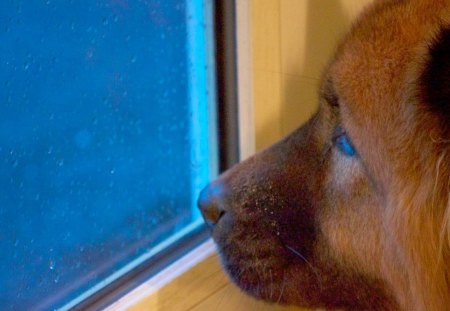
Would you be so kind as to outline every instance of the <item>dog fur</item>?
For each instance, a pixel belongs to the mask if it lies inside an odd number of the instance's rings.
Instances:
[[[198,203],[220,252],[223,265],[233,281],[247,293],[264,300],[313,308],[357,310],[450,310],[450,0],[376,0],[362,14],[339,46],[323,77],[319,97],[319,109],[312,119],[283,140],[224,173],[203,191]],[[351,157],[338,149],[334,140],[337,131],[345,132],[358,153]]]

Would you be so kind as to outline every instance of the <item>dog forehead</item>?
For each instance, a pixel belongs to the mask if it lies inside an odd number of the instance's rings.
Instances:
[[[417,71],[426,51],[424,47],[437,31],[448,8],[450,1],[446,0],[433,0],[397,1],[378,1],[364,13],[354,25],[350,33],[338,50],[330,70],[334,86],[342,102],[351,114],[356,114],[358,118],[367,115],[374,117],[398,112],[400,110],[406,110],[400,107],[411,95],[414,90],[411,86],[411,75],[419,75]]]
[[[328,72],[328,77],[339,100],[340,112],[340,122],[349,133],[368,171],[377,185],[388,187],[398,174],[413,174],[414,160],[420,157],[419,153],[409,157],[409,161],[398,161],[398,151],[409,147],[411,153],[415,152],[413,147],[416,136],[427,122],[423,118],[423,114],[418,117],[425,105],[418,94],[421,75],[430,60],[429,55],[432,44],[444,25],[450,25],[450,0],[387,0],[376,3],[364,12],[338,49]]]

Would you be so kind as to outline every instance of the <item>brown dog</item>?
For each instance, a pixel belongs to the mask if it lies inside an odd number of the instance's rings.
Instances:
[[[319,110],[309,122],[275,145],[227,171],[202,192],[199,205],[219,249],[224,267],[237,285],[255,297],[270,301],[309,307],[339,308],[353,310],[450,310],[450,12],[450,0],[378,0],[364,12],[338,49],[323,78]]]

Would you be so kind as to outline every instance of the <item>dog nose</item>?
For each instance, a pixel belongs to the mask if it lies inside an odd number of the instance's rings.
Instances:
[[[219,221],[222,216],[226,213],[224,206],[224,199],[225,187],[221,184],[210,184],[201,191],[198,201],[198,206],[202,214],[206,224],[211,228],[215,226]]]

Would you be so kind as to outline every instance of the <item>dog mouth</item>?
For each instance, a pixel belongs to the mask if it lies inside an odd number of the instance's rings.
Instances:
[[[272,303],[280,304],[284,304],[288,302],[286,298],[287,277],[283,273],[283,276],[275,279],[273,270],[267,269],[264,273],[263,277],[260,276],[258,281],[251,284],[241,280],[240,284],[238,283],[239,287],[252,296],[257,299]]]
[[[199,200],[199,206],[207,224],[218,248],[223,268],[235,284],[248,294],[256,298],[270,302],[283,304],[293,300],[298,289],[304,287],[302,283],[313,288],[319,288],[318,274],[312,265],[316,233],[315,223],[311,221],[312,217],[312,212],[305,203],[298,198],[290,203],[281,197],[277,202],[273,198],[283,191],[269,183],[264,183],[264,188],[260,189],[243,187],[236,189],[230,186],[224,186],[223,182],[214,184],[203,191]],[[229,193],[230,189],[234,190],[234,196]]]
[[[321,288],[321,281],[317,270],[307,256],[295,247],[284,243],[282,239],[279,235],[262,237],[258,242],[255,237],[248,239],[241,239],[234,237],[226,242],[222,241],[217,243],[221,259],[222,265],[232,281],[245,292],[258,299],[273,303],[285,304],[289,302],[289,298],[298,286],[292,283],[292,274],[302,270],[305,276],[304,282],[314,282],[316,288]]]
[[[287,283],[287,279],[285,271],[275,264],[275,258],[266,258],[254,256],[247,258],[228,258],[230,257],[223,254],[221,255],[222,264],[233,282],[240,288],[248,294],[258,299],[270,302],[282,304],[286,302],[285,293]]]

